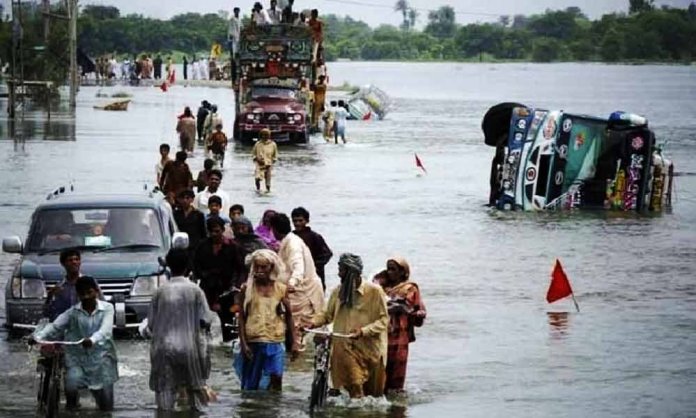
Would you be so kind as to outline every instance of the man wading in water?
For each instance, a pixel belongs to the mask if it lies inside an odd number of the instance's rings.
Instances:
[[[204,330],[209,328],[212,317],[203,291],[185,276],[189,263],[188,251],[182,249],[171,249],[166,258],[172,277],[158,289],[153,297],[147,321],[147,329],[152,338],[150,350],[151,368],[149,385],[151,390],[156,392],[157,409],[167,411],[173,410],[179,389],[183,389],[186,393],[192,409],[200,411],[208,401],[206,381],[210,373],[210,355]]]
[[[269,129],[265,128],[260,131],[260,138],[258,142],[256,142],[252,150],[252,158],[255,163],[255,181],[256,191],[260,193],[261,187],[261,180],[265,180],[266,193],[270,193],[271,187],[272,166],[278,158],[278,152],[277,145],[271,138],[271,133]]]
[[[331,292],[327,308],[307,324],[307,328],[314,328],[333,323],[334,333],[349,334],[351,339],[337,338],[334,342],[331,363],[331,376],[334,387],[347,389],[351,398],[361,398],[365,396],[381,397],[384,392],[386,358],[387,360],[387,329],[389,321],[385,294],[380,287],[363,280],[361,276],[363,267],[361,257],[346,252],[340,256],[338,273],[342,284]]]

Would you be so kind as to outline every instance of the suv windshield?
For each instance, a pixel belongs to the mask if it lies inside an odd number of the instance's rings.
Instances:
[[[109,208],[102,207],[98,208],[62,209],[46,209],[38,211],[34,216],[27,243],[27,251],[32,252],[49,252],[63,248],[74,247],[103,248],[121,246],[125,248],[145,250],[149,248],[158,248],[163,246],[162,228],[154,210],[149,208]]]
[[[254,87],[251,93],[253,99],[264,98],[276,98],[291,99],[295,99],[296,95],[295,91],[291,89],[270,87]]]

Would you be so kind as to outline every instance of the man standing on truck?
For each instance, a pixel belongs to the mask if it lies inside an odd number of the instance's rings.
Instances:
[[[236,61],[239,45],[241,29],[241,20],[239,16],[240,10],[239,6],[233,9],[233,16],[230,18],[228,28],[228,46],[230,50],[231,60],[231,74],[232,80],[236,80],[237,76],[236,67]]]
[[[252,150],[252,157],[255,164],[255,184],[257,192],[260,192],[260,188],[261,180],[265,180],[266,193],[270,193],[271,189],[271,176],[272,166],[278,158],[278,152],[277,145],[271,138],[271,131],[265,127],[259,134],[260,138],[258,142],[256,142]]]
[[[317,64],[319,60],[318,53],[320,47],[323,41],[323,30],[324,22],[318,19],[318,9],[312,9],[309,21],[307,23],[312,32],[313,44],[313,51],[312,60],[313,64]]]

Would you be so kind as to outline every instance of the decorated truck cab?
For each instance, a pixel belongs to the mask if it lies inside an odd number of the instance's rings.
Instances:
[[[260,26],[255,25],[244,28],[241,33],[237,76],[235,80],[235,95],[236,115],[234,127],[234,139],[241,142],[250,143],[257,139],[260,131],[265,128],[271,129],[273,140],[280,143],[306,143],[309,139],[309,128],[311,124],[311,108],[309,85],[314,78],[312,63],[312,39],[310,30],[305,26],[277,24]]]
[[[615,112],[606,119],[557,111],[531,108],[517,103],[502,103],[489,109],[482,123],[486,144],[497,148],[491,167],[489,204],[503,210],[537,210],[587,208],[626,211],[660,211],[671,205],[673,163],[664,157],[660,148],[656,146],[655,137],[645,118],[624,112]]]

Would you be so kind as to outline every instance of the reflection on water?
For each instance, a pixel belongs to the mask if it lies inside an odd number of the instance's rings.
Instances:
[[[547,312],[549,327],[550,325],[550,335],[552,339],[561,339],[565,337],[568,331],[569,319],[569,312]]]

